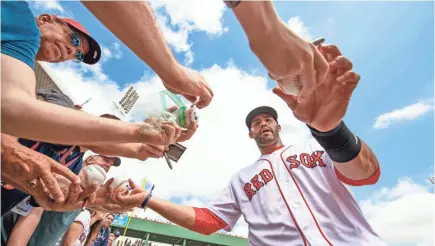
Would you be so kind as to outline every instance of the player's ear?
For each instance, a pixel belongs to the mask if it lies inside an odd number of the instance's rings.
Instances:
[[[249,131],[249,137],[252,139],[254,137],[252,131]]]
[[[279,123],[277,126],[277,130],[280,131],[281,131],[281,125]]]

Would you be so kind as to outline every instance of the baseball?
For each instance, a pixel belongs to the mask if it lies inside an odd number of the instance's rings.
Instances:
[[[278,83],[278,85],[283,91],[285,93],[289,95],[298,96],[303,87],[300,76],[298,75],[295,77],[294,77],[291,83],[286,83],[284,84]],[[325,41],[325,38],[321,37],[311,42],[314,46],[317,46],[321,44]]]
[[[69,188],[71,184],[71,182],[66,178],[62,176],[56,176],[55,178],[58,183],[65,198],[69,196]],[[53,198],[50,194],[50,198],[53,199]]]
[[[278,83],[278,85],[286,94],[295,96],[299,95],[300,92],[302,88],[302,83],[298,74],[293,80],[291,83],[286,83],[284,84]]]
[[[120,188],[129,188],[129,186],[128,177],[127,179],[124,175],[122,176],[114,177],[114,180],[110,186],[115,189]]]
[[[97,183],[98,185],[102,185],[106,179],[106,173],[104,169],[101,166],[97,165],[89,165],[85,167],[82,170],[84,174],[85,178],[83,186],[86,187],[93,183]]]

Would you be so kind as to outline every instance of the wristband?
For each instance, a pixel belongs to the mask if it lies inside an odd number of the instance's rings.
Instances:
[[[361,149],[361,143],[360,139],[351,132],[347,127],[343,121],[336,127],[332,130],[328,132],[321,132],[309,126],[308,126],[311,131],[312,135],[317,141],[325,150],[330,158],[335,162],[347,162],[353,160],[359,153]]]
[[[154,186],[153,186],[150,191],[146,198],[144,200],[141,205],[141,208],[145,208],[145,207],[147,203],[150,199],[152,196],[152,192],[154,188]]]
[[[242,1],[224,1],[224,2],[228,8],[234,8]]]

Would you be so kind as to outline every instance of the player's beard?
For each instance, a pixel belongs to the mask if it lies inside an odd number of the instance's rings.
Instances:
[[[258,146],[265,147],[275,144],[279,139],[279,134],[277,130],[278,129],[269,129],[271,130],[270,134],[264,135],[260,133],[260,134],[254,137],[255,140]]]

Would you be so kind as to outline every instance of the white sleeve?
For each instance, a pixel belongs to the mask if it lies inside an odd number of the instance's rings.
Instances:
[[[215,199],[209,204],[208,209],[213,212],[216,216],[225,221],[228,226],[224,230],[230,231],[232,227],[236,224],[241,215],[241,212],[238,201],[233,188],[232,181],[221,193],[220,193],[216,199]]]
[[[74,222],[80,222],[83,226],[85,228],[89,227],[90,225],[91,216],[89,211],[87,210],[86,210],[82,212],[75,218]]]

